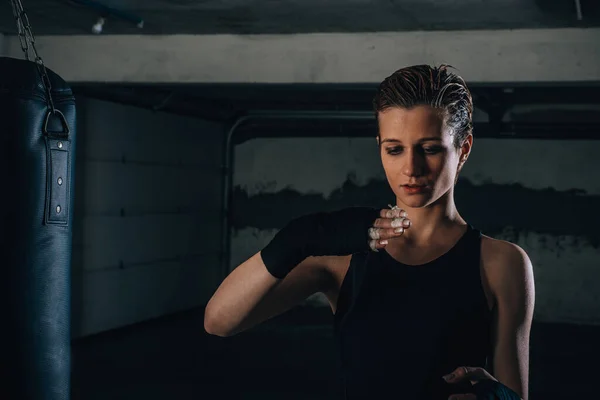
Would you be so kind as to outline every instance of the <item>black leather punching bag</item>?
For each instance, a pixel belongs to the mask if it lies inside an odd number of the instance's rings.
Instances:
[[[64,400],[70,398],[70,270],[72,243],[73,196],[75,149],[75,101],[71,90],[64,80],[47,69],[55,112],[51,112],[51,107],[35,63],[30,61],[0,57],[0,114],[2,191],[1,249],[2,273],[0,292],[3,298],[1,327],[4,351],[0,352],[1,377],[0,398],[24,400]]]

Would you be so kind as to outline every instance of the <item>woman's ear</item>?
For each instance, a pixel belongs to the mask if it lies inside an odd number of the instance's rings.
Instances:
[[[459,169],[465,163],[469,156],[472,149],[473,141],[473,135],[469,134],[464,140],[461,146],[460,150]]]

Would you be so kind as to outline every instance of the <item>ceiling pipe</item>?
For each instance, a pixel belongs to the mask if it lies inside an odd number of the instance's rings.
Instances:
[[[583,17],[582,15],[582,11],[581,7],[580,0],[575,0],[576,11],[577,15],[577,19],[580,21],[581,21]]]

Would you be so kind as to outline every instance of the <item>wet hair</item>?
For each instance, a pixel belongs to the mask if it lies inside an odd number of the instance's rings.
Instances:
[[[426,65],[418,65],[406,67],[398,70],[388,77],[381,83],[373,100],[373,106],[376,116],[381,112],[394,107],[409,109],[419,105],[428,105],[440,111],[444,119],[444,125],[454,137],[454,145],[460,148],[465,138],[473,131],[472,118],[473,106],[471,94],[465,82],[460,76],[448,71],[452,66],[443,64],[438,67]]]

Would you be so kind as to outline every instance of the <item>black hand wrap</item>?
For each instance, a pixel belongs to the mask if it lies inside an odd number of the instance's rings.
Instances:
[[[302,216],[293,220],[276,234],[272,241],[261,251],[261,257],[271,275],[282,280],[292,269],[309,256],[346,255],[370,250],[368,230],[379,216],[379,209],[364,207],[353,207],[338,211],[326,213],[318,213]]]
[[[506,386],[499,382],[492,380],[483,380],[473,385],[473,391],[477,398],[477,400],[521,400],[521,397],[515,392]]]

